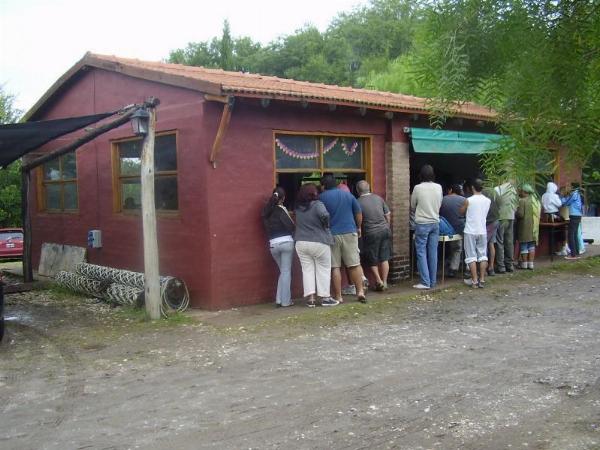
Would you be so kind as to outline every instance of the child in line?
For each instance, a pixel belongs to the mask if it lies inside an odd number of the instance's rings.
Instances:
[[[520,191],[519,205],[517,209],[516,216],[518,223],[517,233],[520,246],[520,262],[519,268],[533,270],[534,268],[535,251],[537,243],[539,239],[539,223],[541,211],[541,205],[538,199],[534,195],[534,191],[531,185],[524,183]]]

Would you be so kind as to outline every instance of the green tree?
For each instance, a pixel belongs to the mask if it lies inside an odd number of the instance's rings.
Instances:
[[[20,226],[21,222],[21,165],[20,161],[16,161],[7,167],[0,170],[0,227],[11,227]],[[0,124],[7,124],[17,122],[23,112],[14,107],[14,96],[5,92],[3,86],[0,86]]]
[[[372,0],[368,5],[357,9],[349,13],[340,13],[332,22],[328,30],[328,36],[340,38],[344,40],[351,49],[354,66],[357,73],[357,79],[352,81],[357,84],[364,84],[365,77],[370,73],[378,73],[385,70],[389,63],[399,57],[406,54],[412,46],[414,32],[419,22],[422,8],[422,1],[400,0]]]
[[[167,61],[171,63],[205,67],[210,68],[220,68],[225,70],[244,71],[256,71],[257,65],[258,55],[261,51],[261,45],[252,41],[250,37],[243,37],[235,39],[232,38],[229,24],[226,19],[223,28],[223,32],[221,38],[213,38],[209,41],[197,42],[189,42],[185,48],[172,50],[169,54]]]
[[[184,48],[171,51],[167,61],[175,63],[247,71],[301,80],[349,86],[362,86],[367,74],[385,70],[390,60],[405,54],[410,49],[415,28],[420,16],[420,1],[402,0],[372,0],[369,5],[337,16],[332,22],[325,33],[310,25],[303,27],[291,34],[277,39],[263,46],[246,37],[235,39],[231,37],[228,22],[225,23],[222,36],[211,41],[190,43]]]
[[[234,70],[234,57],[233,52],[234,50],[233,41],[231,37],[229,23],[226,19],[224,22],[222,35],[221,39],[219,43],[219,64],[222,69],[227,70]]]
[[[569,148],[571,162],[584,163],[600,150],[600,13],[598,0],[573,0],[559,1],[537,0],[439,0],[425,7],[422,20],[415,35],[410,59],[405,59],[395,87],[409,93],[415,78],[422,92],[427,92],[437,125],[442,124],[450,114],[456,102],[475,101],[496,109],[500,114],[498,128],[510,137],[497,153],[487,156],[483,162],[489,175],[510,176],[531,181],[532,174],[540,172],[557,146]],[[374,75],[369,80],[371,86],[379,88],[381,84]]]

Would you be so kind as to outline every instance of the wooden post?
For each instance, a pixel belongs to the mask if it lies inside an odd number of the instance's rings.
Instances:
[[[33,274],[31,254],[32,246],[31,240],[32,236],[31,227],[31,219],[29,211],[29,195],[30,175],[30,171],[22,168],[21,175],[21,210],[22,224],[24,232],[24,246],[23,250],[22,263],[24,282],[33,282]],[[26,158],[24,158],[25,163]]]
[[[155,108],[149,108],[149,121],[148,132],[143,141],[141,160],[141,200],[143,227],[145,288],[145,300],[146,310],[152,320],[160,319],[161,315],[160,307],[161,303],[159,276],[159,265],[155,203],[154,174],[154,150],[156,115]]]
[[[233,107],[235,102],[235,97],[230,96],[224,106],[222,114],[221,119],[213,145],[211,153],[209,160],[213,164],[213,168],[216,168],[217,160],[218,155],[221,149],[222,141],[229,124]]]

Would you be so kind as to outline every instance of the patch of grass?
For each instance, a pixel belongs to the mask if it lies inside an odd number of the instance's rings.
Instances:
[[[130,306],[122,306],[114,310],[114,316],[116,319],[120,319],[128,321],[138,322],[141,323],[150,321],[150,319],[145,309],[146,308],[138,308]]]
[[[83,295],[60,285],[53,283],[48,291],[54,299],[61,301],[70,300],[77,300],[82,299],[87,297]]]
[[[327,307],[307,308],[299,305],[290,315],[283,317],[270,317],[252,325],[234,326],[221,326],[210,324],[209,327],[220,334],[229,335],[239,335],[264,331],[286,331],[295,333],[300,329],[309,330],[313,329],[334,327],[342,324],[356,322],[361,320],[377,318],[378,315],[387,317],[401,313],[409,301],[424,297],[420,295],[409,295],[395,296],[365,304],[351,301],[335,307]],[[436,293],[428,293],[427,297],[431,299],[437,297]]]
[[[126,306],[118,308],[115,312],[115,316],[118,318],[135,323],[156,325],[161,326],[175,326],[185,324],[191,324],[197,322],[192,317],[184,312],[172,312],[165,318],[154,321],[151,320],[145,308],[139,308]]]
[[[361,320],[376,320],[380,317],[398,316],[406,311],[406,306],[412,301],[448,301],[456,298],[459,292],[465,292],[465,285],[457,284],[442,289],[421,294],[390,295],[388,299],[379,300],[365,305],[351,301],[342,305],[328,308],[305,308],[298,306],[287,316],[269,317],[260,322],[249,325],[241,323],[235,326],[221,326],[213,324],[204,324],[219,334],[239,336],[250,333],[269,331],[277,332],[283,331],[292,334],[297,333],[299,329],[307,330],[332,327]],[[540,268],[533,271],[527,270],[518,270],[510,276],[510,281],[504,276],[489,278],[487,293],[499,297],[509,293],[515,282],[525,281],[540,277],[545,277],[559,273],[596,273],[600,275],[600,257],[592,257],[573,262],[560,262],[548,267]]]

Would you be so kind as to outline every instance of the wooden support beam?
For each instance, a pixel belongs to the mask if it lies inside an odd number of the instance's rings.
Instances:
[[[133,107],[117,119],[97,128],[71,143],[60,148],[47,153],[23,165],[21,170],[29,171],[36,167],[41,165],[64,154],[71,152],[90,141],[103,134],[130,121],[130,119],[133,114],[139,107],[140,106]]]
[[[29,203],[30,171],[22,168],[21,173],[21,209],[22,223],[24,234],[24,241],[22,262],[24,282],[28,283],[33,281],[32,254],[32,238],[31,217],[29,213]]]
[[[150,98],[142,105],[133,105],[124,109],[122,116],[111,122],[97,128],[72,143],[38,157],[34,159],[30,158],[33,154],[23,157],[22,167],[21,204],[22,223],[24,231],[23,270],[24,281],[29,282],[33,281],[33,273],[31,251],[32,246],[31,241],[32,234],[31,225],[31,219],[29,211],[30,206],[29,201],[30,197],[29,195],[31,179],[31,170],[39,166],[52,159],[73,151],[102,134],[115,128],[129,121],[134,112],[142,106],[153,108],[159,104],[159,100],[154,98]]]
[[[214,101],[227,104],[229,100],[229,97],[227,96],[215,95],[209,94],[205,94],[204,96],[207,101]]]
[[[231,117],[231,115],[235,101],[234,97],[230,95],[228,102],[224,106],[220,122],[215,139],[213,145],[209,161],[213,164],[213,168],[216,168],[216,164],[218,155],[221,149],[223,139],[226,132],[228,128]]]
[[[159,275],[159,262],[155,204],[154,173],[154,148],[156,121],[156,112],[154,108],[149,109],[149,119],[148,132],[143,140],[141,159],[141,193],[143,232],[145,288],[145,299],[146,311],[152,320],[158,320],[161,316],[160,307],[161,303]]]

